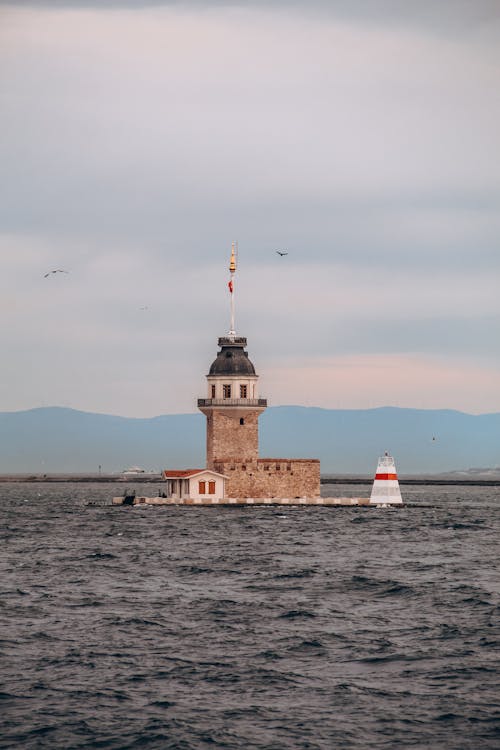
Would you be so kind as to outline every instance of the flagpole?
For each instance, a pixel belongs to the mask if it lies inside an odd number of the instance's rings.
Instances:
[[[233,241],[231,251],[231,255],[229,268],[230,274],[230,280],[228,284],[229,289],[230,293],[230,308],[231,316],[229,336],[235,336],[235,317],[234,294],[234,279],[236,268],[235,245]]]

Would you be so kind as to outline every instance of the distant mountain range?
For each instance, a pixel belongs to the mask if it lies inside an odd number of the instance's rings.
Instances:
[[[434,473],[465,470],[474,467],[500,467],[500,414],[471,415],[451,410],[419,410],[388,407],[366,410],[338,410],[293,406],[269,407],[260,418],[260,455],[266,457],[320,457],[322,474],[373,474],[378,456],[387,450],[395,456],[399,474]],[[90,413],[59,407],[47,407],[25,411],[0,413],[0,473],[31,472],[97,472],[100,466],[103,472],[121,471],[131,466],[157,471],[163,468],[203,467],[205,463],[205,417],[200,414],[169,415],[140,419]]]

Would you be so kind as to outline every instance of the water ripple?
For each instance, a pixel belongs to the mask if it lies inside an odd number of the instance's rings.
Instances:
[[[492,488],[464,488],[459,499],[446,488],[419,488],[412,497],[434,507],[410,508],[384,515],[367,508],[221,508],[214,512],[194,508],[120,509],[103,504],[118,489],[104,485],[1,485],[0,505],[3,521],[0,532],[0,647],[2,662],[2,691],[0,695],[0,748],[64,750],[84,748],[200,750],[211,747],[235,750],[401,750],[404,746],[434,750],[497,750],[500,737],[498,686],[500,639],[500,586],[498,579],[500,508]]]

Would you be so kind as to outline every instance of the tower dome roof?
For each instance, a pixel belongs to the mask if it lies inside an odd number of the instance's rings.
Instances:
[[[218,343],[221,349],[211,366],[209,372],[209,376],[249,375],[254,376],[256,375],[254,366],[248,357],[248,353],[244,349],[248,340],[243,337],[229,337],[227,338],[219,338]]]

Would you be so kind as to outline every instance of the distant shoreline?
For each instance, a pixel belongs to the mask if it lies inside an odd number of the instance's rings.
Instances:
[[[159,474],[118,475],[102,474],[60,474],[56,473],[38,474],[30,474],[0,474],[0,483],[81,483],[126,484],[163,484],[163,480]],[[432,476],[410,477],[406,478],[399,476],[400,485],[473,486],[490,486],[495,487],[500,486],[500,478],[449,478]],[[321,485],[362,485],[371,484],[374,476],[321,476]]]

